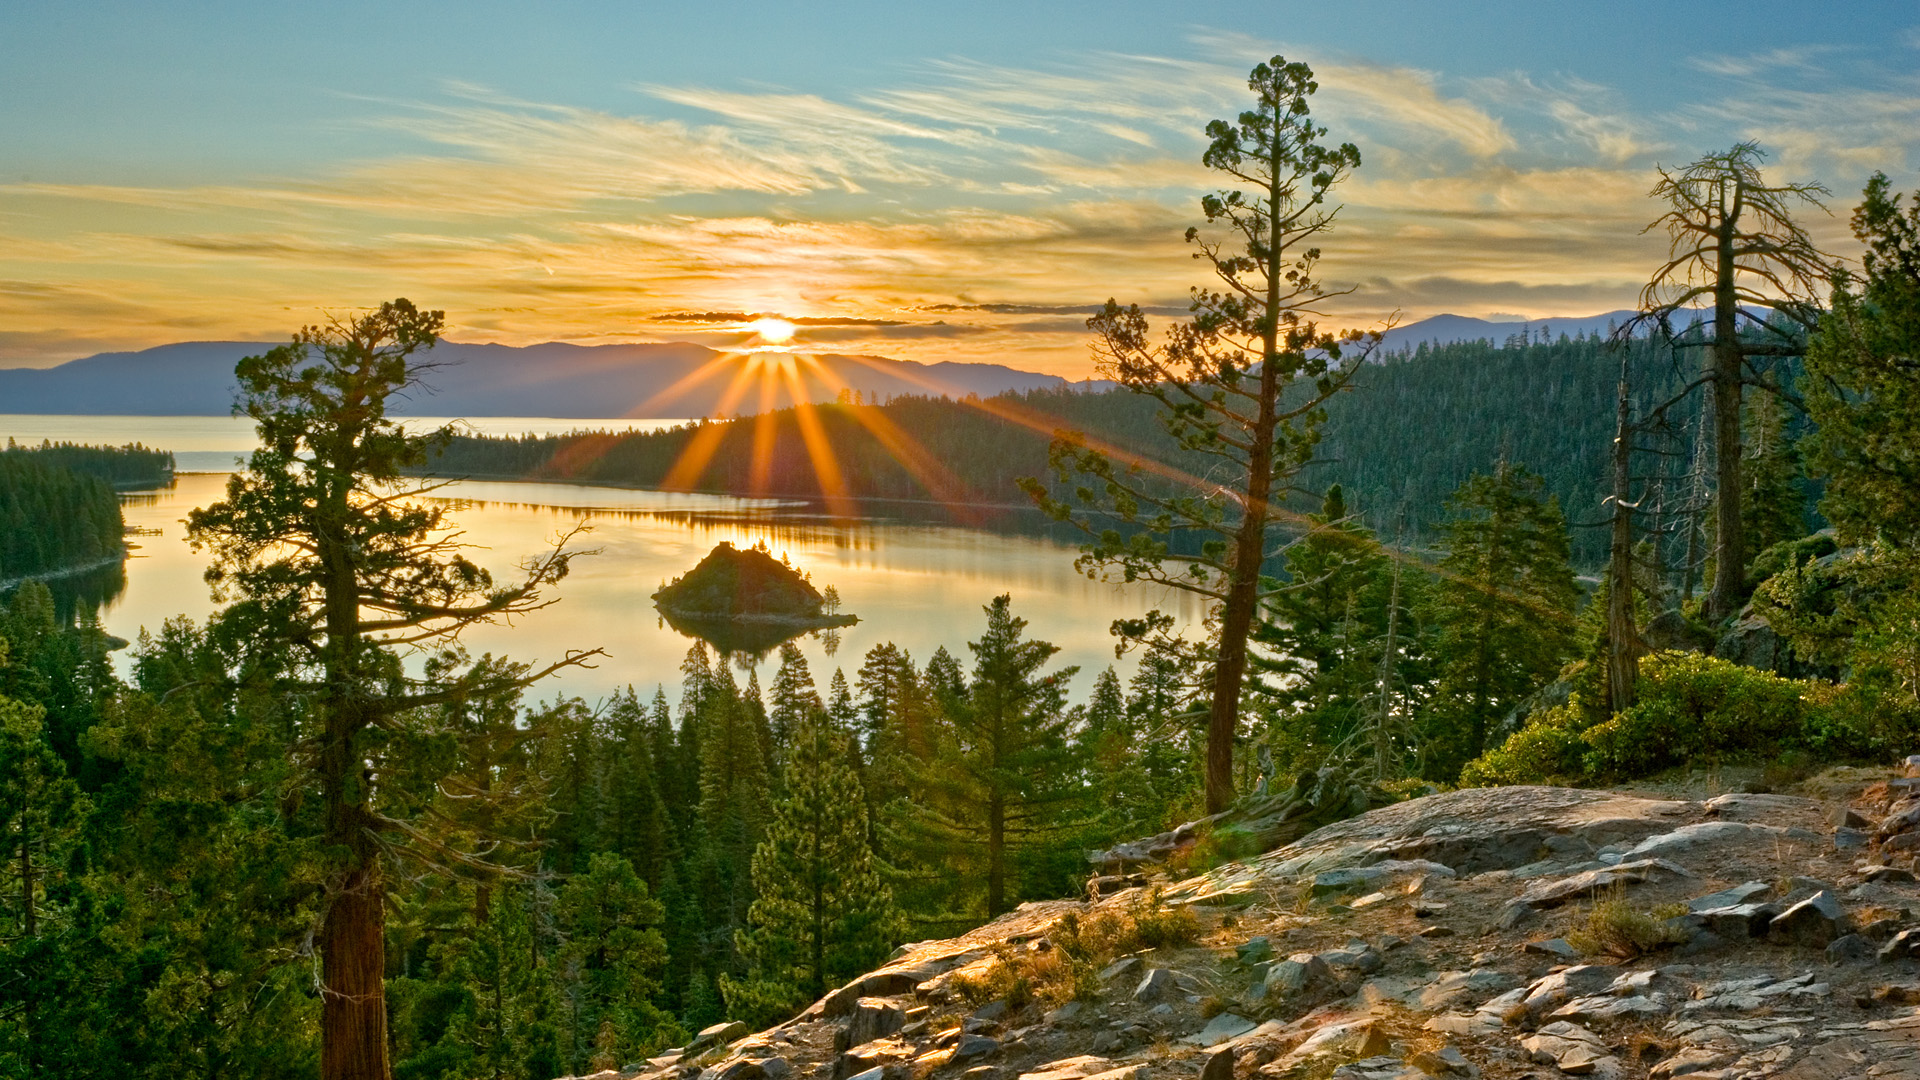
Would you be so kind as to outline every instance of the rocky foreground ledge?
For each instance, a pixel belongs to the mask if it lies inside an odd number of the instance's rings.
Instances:
[[[1733,794],[1700,801],[1539,787],[1465,790],[1398,803],[1318,830],[1280,849],[1182,881],[1164,879],[1091,902],[1036,902],[959,938],[908,945],[889,965],[833,992],[792,1021],[759,1033],[724,1024],[639,1068],[596,1075],[654,1080],[1400,1080],[1547,1077],[1832,1080],[1920,1078],[1920,887],[1910,866],[1920,842],[1920,781],[1881,775],[1832,786],[1832,798]],[[1159,903],[1192,913],[1198,942],[1119,956],[1067,1000],[979,1000],[994,968],[1045,953],[1076,925],[1105,911],[1138,911],[1149,888]]]

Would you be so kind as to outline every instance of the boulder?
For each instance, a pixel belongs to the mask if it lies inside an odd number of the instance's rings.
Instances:
[[[1616,976],[1614,969],[1598,965],[1578,965],[1545,975],[1528,986],[1526,994],[1521,1003],[1531,1012],[1541,1012],[1552,1006],[1557,1006],[1572,998],[1601,994],[1610,987]]]
[[[1522,947],[1524,953],[1548,956],[1563,960],[1577,959],[1580,954],[1574,947],[1563,938],[1553,938],[1526,942]]]
[[[1777,905],[1749,903],[1697,912],[1697,916],[1701,921],[1705,930],[1723,939],[1736,941],[1766,935],[1770,922],[1781,911]]]
[[[953,1048],[950,1061],[957,1064],[975,1061],[991,1056],[999,1052],[1002,1043],[993,1038],[976,1034],[967,1034],[962,1036]]]
[[[1906,929],[1898,932],[1879,950],[1878,957],[1882,962],[1891,962],[1896,960],[1920,957],[1920,929]]]
[[[1584,871],[1567,877],[1537,883],[1521,894],[1519,901],[1535,908],[1549,908],[1625,884],[1659,880],[1664,876],[1693,877],[1692,872],[1658,857],[1622,862],[1616,865]]]
[[[1045,1023],[1055,1026],[1066,1026],[1078,1020],[1086,1010],[1084,1004],[1079,1001],[1069,1001],[1044,1014],[1043,1019]]]
[[[1757,823],[1730,821],[1709,821],[1688,825],[1645,839],[1624,853],[1625,860],[1661,857],[1683,858],[1704,851],[1711,851],[1728,843],[1749,840],[1763,840],[1771,842],[1787,834],[1788,830],[1782,827]]]
[[[1231,1013],[1221,1013],[1212,1018],[1201,1031],[1183,1038],[1183,1042],[1204,1047],[1212,1047],[1252,1031],[1257,1025],[1252,1021]]]
[[[766,1080],[768,1074],[762,1061],[749,1058],[740,1058],[736,1057],[716,1064],[701,1071],[698,1080]]]
[[[1521,1040],[1521,1044],[1535,1062],[1554,1065],[1568,1075],[1589,1075],[1599,1070],[1603,1063],[1611,1059],[1604,1042],[1592,1032],[1570,1021],[1559,1021],[1543,1026],[1533,1035]]]
[[[1318,958],[1330,968],[1349,968],[1365,974],[1379,970],[1385,964],[1380,954],[1370,946],[1363,944],[1359,946],[1335,950],[1330,950],[1317,954]]]
[[[1770,941],[1783,944],[1825,946],[1849,931],[1847,917],[1837,898],[1830,892],[1823,890],[1783,911],[1768,923],[1767,935]]]
[[[1258,860],[1269,876],[1299,880],[1336,868],[1365,867],[1389,861],[1426,860],[1465,874],[1510,869],[1536,861],[1550,839],[1583,838],[1582,844],[1631,844],[1651,835],[1671,830],[1676,820],[1690,813],[1694,804],[1581,789],[1518,785],[1506,787],[1467,789],[1409,800],[1324,827]]]
[[[1773,890],[1771,885],[1758,881],[1750,881],[1743,884],[1698,897],[1687,902],[1689,910],[1695,913],[1753,903],[1767,897]]]
[[[841,1051],[895,1034],[906,1025],[905,1011],[890,1001],[882,998],[862,998],[857,1000],[844,1026],[836,1039],[836,1049]]]
[[[1327,963],[1315,954],[1301,952],[1292,955],[1286,960],[1275,963],[1268,968],[1265,979],[1252,988],[1248,997],[1257,1002],[1272,997],[1293,997],[1324,984],[1334,977]]]
[[[750,1028],[742,1021],[725,1021],[702,1029],[686,1047],[686,1053],[690,1055],[702,1050],[730,1043],[749,1034]]]
[[[1223,1048],[1209,1055],[1201,1070],[1200,1080],[1234,1080],[1234,1051],[1230,1048]]]
[[[1866,938],[1858,934],[1846,934],[1834,940],[1827,948],[1828,963],[1837,964],[1864,963],[1874,959],[1877,951],[1872,943]]]
[[[1239,962],[1250,965],[1264,962],[1272,958],[1274,954],[1269,938],[1265,936],[1256,936],[1236,947],[1236,955]]]
[[[1431,1077],[1459,1076],[1470,1077],[1477,1075],[1478,1071],[1455,1046],[1448,1045],[1435,1050],[1418,1052],[1408,1059],[1408,1063]]]
[[[1173,974],[1170,970],[1163,968],[1149,970],[1133,991],[1132,998],[1137,1003],[1153,1003],[1163,1001],[1177,992]]]

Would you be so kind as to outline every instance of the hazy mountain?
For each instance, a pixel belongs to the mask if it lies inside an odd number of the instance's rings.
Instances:
[[[869,356],[814,355],[786,367],[784,354],[727,355],[693,344],[578,345],[551,343],[523,347],[443,343],[426,356],[439,368],[428,378],[434,393],[417,397],[394,410],[404,415],[678,418],[756,412],[793,403],[796,397],[815,402],[832,401],[843,386],[868,395],[943,394],[956,397],[1058,386],[1066,380],[992,364],[940,363],[931,365]],[[260,342],[190,342],[133,352],[100,354],[47,369],[0,369],[0,413],[163,415],[226,415],[234,397],[233,368],[240,358],[272,347]]]
[[[1512,336],[1525,332],[1533,341],[1539,341],[1543,332],[1555,340],[1562,334],[1575,338],[1583,334],[1604,336],[1636,315],[1635,310],[1619,310],[1586,317],[1546,318],[1529,321],[1498,321],[1448,314],[1438,315],[1396,328],[1385,335],[1382,347],[1391,352],[1414,347],[1422,343],[1446,344],[1484,339],[1500,344]]]

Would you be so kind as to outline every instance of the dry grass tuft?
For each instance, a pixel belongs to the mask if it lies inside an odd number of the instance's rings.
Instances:
[[[1002,999],[1015,1008],[1034,1002],[1047,1009],[1075,999],[1088,1000],[1097,997],[1101,988],[1097,973],[1120,956],[1151,949],[1187,947],[1198,941],[1202,929],[1197,917],[1188,908],[1165,906],[1157,889],[1141,894],[1124,906],[1108,906],[1083,915],[1069,912],[1047,935],[1049,947],[1043,951],[1001,945],[995,950],[994,961],[981,975],[957,976],[951,984],[958,995],[974,1006]]]
[[[1661,905],[1650,911],[1640,911],[1626,899],[1623,890],[1616,889],[1607,898],[1596,903],[1589,913],[1584,925],[1566,935],[1567,942],[1587,955],[1605,955],[1623,959],[1631,959],[1661,947],[1680,943],[1666,925],[1667,921],[1687,913],[1686,904]]]

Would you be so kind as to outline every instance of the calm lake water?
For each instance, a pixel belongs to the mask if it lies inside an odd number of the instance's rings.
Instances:
[[[1197,620],[1199,610],[1184,597],[1141,586],[1118,587],[1089,581],[1073,571],[1074,545],[1045,531],[1032,512],[994,514],[979,528],[949,524],[931,507],[883,506],[868,517],[838,520],[805,503],[558,484],[466,481],[445,489],[477,560],[505,579],[522,558],[547,548],[556,536],[582,522],[592,529],[575,543],[599,553],[579,560],[556,592],[560,602],[505,627],[477,627],[464,638],[472,654],[490,651],[528,662],[556,659],[568,648],[602,647],[611,655],[595,669],[564,672],[535,691],[541,700],[559,693],[597,699],[628,684],[648,696],[657,684],[678,698],[678,668],[693,640],[665,624],[651,604],[650,593],[697,563],[720,540],[744,547],[760,542],[809,573],[817,587],[834,586],[860,623],[831,635],[811,634],[797,639],[823,692],[836,666],[852,679],[870,647],[894,641],[922,664],[942,645],[970,668],[966,644],[984,629],[983,607],[998,593],[1011,594],[1015,614],[1029,620],[1028,634],[1061,646],[1057,664],[1083,667],[1071,690],[1083,700],[1098,670],[1113,663],[1126,678],[1134,664],[1113,658],[1110,622],[1158,607]],[[125,568],[125,588],[102,605],[107,630],[127,639],[176,615],[203,620],[214,606],[202,577],[207,558],[188,549],[183,522],[188,510],[220,499],[226,476],[183,472],[172,489],[126,495],[125,518],[140,534]],[[0,438],[118,444],[134,441],[175,452],[184,468],[204,454],[226,466],[253,446],[247,422],[205,417],[0,417]],[[546,431],[663,425],[675,422],[487,418],[473,425],[486,431]],[[778,659],[734,655],[737,669],[758,668],[763,687],[770,681]]]

